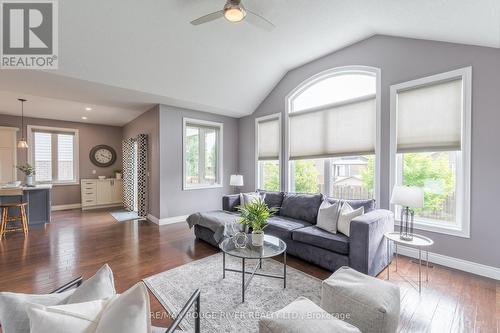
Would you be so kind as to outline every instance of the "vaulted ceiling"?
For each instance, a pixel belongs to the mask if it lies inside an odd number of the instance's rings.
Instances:
[[[231,24],[222,19],[195,27],[188,22],[198,17],[222,8],[225,0],[59,0],[59,71],[53,72],[0,71],[0,90],[18,91],[41,96],[93,102],[100,101],[109,106],[118,106],[125,94],[128,108],[144,109],[151,103],[163,103],[238,117],[251,114],[288,70],[375,34],[383,34],[494,47],[500,47],[500,1],[496,0],[310,0],[243,0],[245,6],[272,21],[277,27],[270,32],[255,27],[245,22]],[[101,86],[126,91],[104,98]],[[80,98],[76,89],[88,86]],[[69,80],[84,80],[78,84],[64,84]]]

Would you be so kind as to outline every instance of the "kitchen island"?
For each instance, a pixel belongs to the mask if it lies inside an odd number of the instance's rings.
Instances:
[[[28,203],[26,210],[27,217],[29,226],[31,225],[50,223],[51,219],[51,192],[52,184],[44,184],[31,187],[23,186],[15,188],[11,187],[0,187],[0,203],[19,202],[20,200],[20,196],[13,196],[9,195],[9,192],[19,191],[21,189],[23,194],[21,200]],[[15,209],[11,209],[13,210],[8,214],[19,215],[19,212],[15,212]]]

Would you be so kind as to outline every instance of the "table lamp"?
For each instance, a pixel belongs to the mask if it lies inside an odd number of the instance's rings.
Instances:
[[[240,187],[244,186],[244,182],[243,177],[244,176],[236,174],[230,176],[230,186],[233,186],[237,190],[238,187]]]
[[[414,240],[413,239],[414,211],[410,208],[423,208],[424,204],[424,194],[422,188],[413,186],[401,186],[398,185],[394,186],[391,198],[391,204],[402,206],[400,221],[400,239],[408,241]]]

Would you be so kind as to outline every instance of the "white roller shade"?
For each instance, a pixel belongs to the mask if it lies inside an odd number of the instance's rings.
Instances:
[[[428,151],[457,150],[461,150],[461,125],[462,103],[462,79],[450,81],[429,86],[420,87],[403,91],[397,93],[397,152]]]
[[[327,157],[371,154],[375,152],[376,122],[376,100],[373,96],[346,103],[338,104],[326,108],[289,114],[290,120],[290,159],[327,158]]]
[[[279,118],[270,119],[257,122],[258,130],[258,160],[278,160],[280,151],[280,127]]]

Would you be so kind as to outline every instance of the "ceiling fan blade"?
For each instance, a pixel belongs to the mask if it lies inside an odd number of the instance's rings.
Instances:
[[[198,25],[202,24],[215,20],[224,16],[224,12],[221,10],[216,12],[215,12],[205,15],[194,20],[190,22],[193,25]]]
[[[245,18],[250,24],[268,31],[272,31],[275,27],[275,25],[271,22],[258,14],[246,9],[247,13],[247,14]]]

